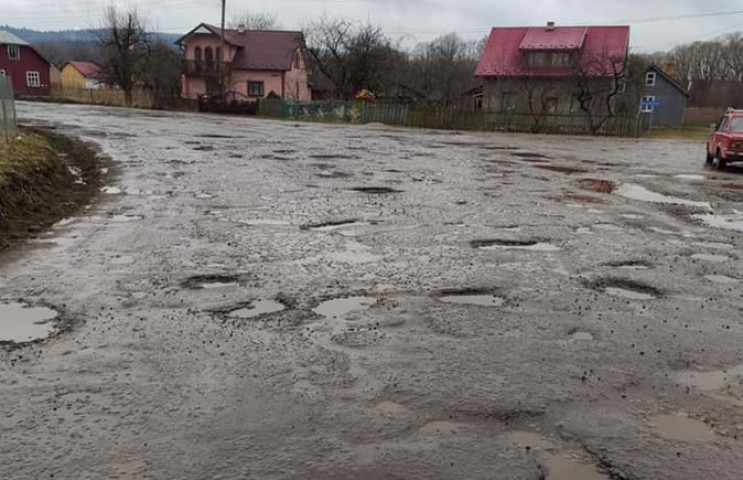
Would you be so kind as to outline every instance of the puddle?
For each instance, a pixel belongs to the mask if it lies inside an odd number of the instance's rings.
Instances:
[[[685,371],[679,372],[675,375],[675,379],[681,384],[694,387],[705,392],[717,392],[730,385],[739,386],[743,384],[743,365],[740,365],[727,370],[701,372],[703,371]]]
[[[606,202],[601,198],[591,196],[587,195],[571,194],[566,194],[564,198],[578,203],[591,204],[605,204]],[[598,213],[603,213],[602,211]]]
[[[356,219],[348,219],[346,220],[331,221],[325,222],[302,225],[300,228],[304,230],[308,230],[325,232],[332,231],[345,227],[350,226],[365,226],[369,224],[360,221]]]
[[[641,260],[630,260],[627,261],[610,262],[606,264],[607,266],[627,270],[649,270],[652,266],[651,264],[645,261]]]
[[[724,263],[729,261],[732,259],[729,257],[724,255],[706,254],[694,254],[690,256],[691,259],[705,261],[715,263]]]
[[[122,194],[123,192],[122,188],[116,187],[107,186],[100,189],[100,192],[104,194],[115,195]]]
[[[207,282],[199,285],[197,288],[207,289],[208,290],[226,288],[230,288],[239,286],[238,282]]]
[[[251,303],[248,307],[239,309],[228,313],[228,317],[240,319],[249,319],[258,317],[264,315],[280,312],[286,309],[286,305],[274,300],[258,300]]]
[[[663,415],[653,418],[649,423],[655,433],[665,439],[684,442],[709,442],[714,441],[716,437],[713,431],[704,423],[684,415]]]
[[[603,279],[590,283],[588,286],[612,296],[634,300],[651,300],[659,297],[662,294],[659,290],[651,286],[631,280],[618,278],[610,278],[608,279]]]
[[[733,215],[718,215],[714,214],[696,215],[692,215],[693,218],[701,222],[705,225],[709,227],[743,232],[743,214],[737,212]]]
[[[490,307],[502,306],[506,301],[504,298],[493,295],[485,294],[469,294],[471,295],[464,294],[458,295],[445,295],[438,298],[439,301],[450,304],[467,305]]]
[[[726,284],[730,285],[739,283],[741,281],[735,278],[722,275],[708,275],[704,277],[704,278],[714,283],[722,284]]]
[[[560,247],[544,242],[534,241],[509,240],[497,239],[493,239],[491,240],[475,240],[470,242],[471,246],[474,248],[485,250],[525,250],[530,251],[553,252],[561,250]]]
[[[734,245],[725,243],[705,242],[698,242],[693,244],[693,245],[706,248],[722,250],[726,250],[735,249]]]
[[[582,189],[599,193],[604,193],[608,194],[613,192],[615,187],[615,183],[610,181],[599,179],[592,179],[582,179],[577,182],[579,187]]]
[[[541,436],[535,433],[522,431],[512,431],[507,434],[508,439],[513,443],[523,448],[536,449],[541,449],[552,448],[549,442]]]
[[[402,193],[402,191],[388,187],[355,187],[350,190],[362,193],[373,194],[385,194]]]
[[[593,341],[595,338],[593,334],[589,332],[583,331],[578,331],[570,335],[570,339],[574,341]]]
[[[539,165],[535,167],[537,168],[549,171],[560,173],[570,174],[581,173],[587,173],[587,170],[582,169],[573,167],[562,166],[550,165]]]
[[[682,205],[708,209],[712,208],[709,202],[705,202],[693,201],[665,195],[651,191],[639,185],[631,184],[620,184],[614,191],[616,194],[629,199],[654,203]]]
[[[681,180],[690,181],[703,181],[707,178],[703,175],[699,174],[681,174],[677,175],[673,175],[675,176],[673,178]]]
[[[239,287],[239,279],[233,276],[211,275],[205,275],[203,276],[195,276],[187,279],[181,284],[184,288],[195,289],[204,289],[209,290],[234,287]]]
[[[266,219],[253,219],[249,220],[240,220],[240,223],[251,226],[291,226],[290,222],[280,220]]]
[[[25,305],[17,303],[0,303],[0,342],[8,342],[21,343],[30,342],[43,339],[48,337],[57,330],[53,322],[57,317],[57,312],[48,308],[40,307],[29,307]]]
[[[550,453],[544,453],[542,456],[544,464],[548,469],[546,480],[609,480],[610,477],[599,472],[594,464],[581,462],[575,459],[562,456]]]
[[[210,193],[204,192],[198,192],[200,193],[196,193],[194,196],[199,199],[210,199],[215,198],[216,195]]]
[[[511,154],[512,156],[524,159],[536,159],[546,160],[549,158],[548,157],[542,154],[530,152],[512,152]]]
[[[119,256],[109,259],[109,264],[114,265],[130,265],[134,263],[135,263],[135,259],[133,257],[129,256]]]
[[[329,300],[322,303],[312,310],[316,314],[329,318],[334,318],[341,317],[349,313],[366,310],[373,306],[377,303],[377,298],[358,296],[354,297],[341,298]]]
[[[639,220],[644,218],[644,216],[639,214],[621,214],[620,216],[623,218],[635,220]]]
[[[144,216],[140,215],[116,214],[114,215],[110,215],[103,217],[92,217],[91,220],[101,220],[114,223],[128,223],[133,222],[140,221],[144,220]]]
[[[402,405],[397,403],[385,401],[378,404],[373,409],[380,415],[384,417],[401,417],[405,416],[409,413],[409,409]]]

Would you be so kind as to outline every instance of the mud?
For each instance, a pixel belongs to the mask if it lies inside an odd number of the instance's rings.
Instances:
[[[740,172],[706,172],[699,143],[556,136],[437,132],[421,130],[277,122],[249,118],[126,110],[19,102],[21,119],[56,126],[58,132],[93,141],[112,159],[109,185],[123,194],[100,196],[98,203],[0,258],[0,299],[21,299],[29,305],[50,305],[74,322],[47,339],[19,347],[0,346],[0,476],[4,480],[141,478],[306,480],[363,478],[533,480],[555,477],[696,480],[703,478],[738,478],[743,466],[739,435],[743,394],[737,371],[743,339],[741,284],[716,282],[741,277],[742,232],[708,225],[691,215],[733,215],[743,210],[739,194],[717,185],[742,182]],[[635,185],[670,198],[705,203],[704,207],[639,200],[581,186],[581,178]],[[541,170],[512,152],[548,153],[553,164],[588,171],[571,175]],[[185,143],[211,133],[230,137],[205,139],[215,150],[197,151]],[[671,431],[676,411],[691,421],[692,435]],[[602,205],[566,201],[563,195],[579,193],[606,200]],[[368,194],[351,189],[392,187],[403,194]],[[351,173],[353,178],[316,178],[319,171]],[[611,295],[611,288],[654,298],[640,299]],[[706,175],[704,182],[674,178],[694,174]],[[460,297],[461,304],[440,302],[443,296]],[[264,155],[286,156],[291,162],[262,159]],[[318,160],[310,155],[332,155],[345,158]],[[710,378],[689,378],[698,371]]]

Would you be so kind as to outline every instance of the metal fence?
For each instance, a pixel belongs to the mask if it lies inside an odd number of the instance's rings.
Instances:
[[[9,77],[5,76],[0,76],[0,144],[8,144],[17,134],[17,122],[14,96],[11,82]]]
[[[330,101],[314,102],[297,102],[274,99],[267,99],[260,102],[259,114],[263,116],[310,121],[318,121],[344,123],[380,123],[397,126],[437,129],[572,134],[590,134],[623,136],[630,137],[635,135],[636,121],[635,117],[615,117],[607,119],[598,126],[596,121],[580,111],[567,115],[544,113],[530,113],[475,111],[450,108],[437,108],[403,104],[369,104],[357,102]]]

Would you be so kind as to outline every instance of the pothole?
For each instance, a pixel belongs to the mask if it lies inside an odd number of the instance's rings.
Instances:
[[[284,304],[275,300],[262,300],[264,299],[252,302],[246,307],[234,310],[227,313],[227,317],[237,319],[251,319],[283,311],[287,308]]]
[[[692,215],[692,218],[699,221],[703,224],[709,227],[743,232],[743,213],[735,211],[737,213],[730,215],[710,214],[696,215]]]
[[[573,167],[553,165],[537,165],[536,168],[549,171],[566,174],[587,173],[588,171],[584,169]]]
[[[548,157],[542,154],[531,152],[512,152],[511,155],[518,158],[527,159],[535,159],[548,160]]]
[[[216,195],[211,193],[205,192],[199,192],[195,194],[194,193],[195,198],[202,199],[211,199],[216,197]]]
[[[647,270],[652,268],[652,264],[644,260],[629,260],[625,261],[619,261],[606,263],[605,265],[610,267],[627,270]]]
[[[123,194],[123,190],[119,187],[109,186],[105,186],[100,189],[101,194],[114,195],[118,195]]]
[[[551,453],[543,452],[542,457],[544,464],[547,468],[548,472],[546,480],[609,480],[610,477],[598,471],[596,465],[586,462],[582,462],[577,459]]]
[[[350,226],[355,226],[368,225],[365,223],[361,222],[357,219],[346,219],[342,220],[337,220],[306,224],[299,227],[303,230],[324,231],[332,231],[343,227]]]
[[[602,279],[589,283],[589,287],[603,292],[611,296],[624,298],[634,300],[650,300],[655,299],[661,296],[662,292],[654,287],[633,280],[616,278]]]
[[[739,283],[740,281],[739,279],[722,275],[708,275],[704,277],[704,278],[714,283],[726,285],[731,285]]]
[[[237,276],[223,275],[203,275],[199,276],[194,276],[189,278],[182,282],[181,286],[190,289],[205,289],[207,290],[236,287],[241,283]]]
[[[652,418],[649,424],[653,431],[659,436],[669,440],[693,443],[711,442],[715,440],[716,435],[705,423],[681,414],[676,415],[663,415]]]
[[[272,219],[251,219],[247,220],[240,220],[240,223],[250,226],[289,226],[292,224],[287,221]]]
[[[104,220],[114,223],[127,223],[140,221],[144,220],[145,217],[141,215],[123,214],[116,214],[112,215],[109,215],[105,217],[100,217]]]
[[[387,194],[402,193],[404,191],[388,187],[355,187],[350,189],[350,190],[362,193],[371,194]]]
[[[309,158],[315,159],[328,160],[332,159],[347,160],[352,160],[359,159],[359,157],[355,155],[341,154],[314,154],[309,156]]]
[[[374,410],[381,416],[391,418],[399,417],[403,417],[409,414],[409,409],[402,405],[394,402],[385,401],[375,405]]]
[[[578,181],[578,185],[581,189],[595,192],[609,194],[613,192],[615,187],[615,183],[607,180],[599,179],[586,178]]]
[[[704,254],[700,253],[698,254],[694,254],[690,256],[691,259],[714,263],[724,263],[730,261],[731,259],[729,256],[716,254]]]
[[[54,321],[58,319],[58,312],[45,307],[32,307],[19,303],[0,303],[0,343],[14,343],[18,344],[32,342],[47,338],[58,331]]]
[[[703,175],[699,174],[680,174],[672,176],[675,179],[687,181],[703,181],[707,178]]]
[[[575,341],[593,341],[595,338],[593,334],[589,332],[585,331],[575,331],[568,336],[570,336],[570,340]]]
[[[314,175],[317,177],[329,179],[341,179],[353,177],[355,174],[346,172],[339,171],[328,171],[324,172],[321,172]]]
[[[495,295],[484,290],[478,289],[459,289],[457,290],[443,290],[436,295],[437,300],[444,303],[460,305],[467,305],[487,307],[496,307],[504,305],[507,299]]]
[[[563,197],[566,199],[574,202],[586,204],[605,204],[606,202],[604,199],[587,195],[573,194],[567,194]]]
[[[680,205],[702,208],[710,210],[711,206],[709,202],[702,202],[689,200],[666,195],[651,191],[644,187],[639,185],[623,183],[618,186],[614,191],[615,194],[629,199],[652,203]]]
[[[561,250],[560,247],[544,242],[537,240],[521,240],[499,239],[480,239],[471,241],[470,245],[474,248],[486,250],[525,250],[532,251],[553,252]]]
[[[353,297],[349,297],[333,299],[323,302],[313,309],[312,311],[317,314],[327,318],[335,318],[342,317],[350,313],[360,311],[366,310],[377,304],[378,300],[372,297],[358,296]]]
[[[728,387],[742,388],[743,384],[743,365],[740,365],[726,370],[712,371],[683,371],[676,373],[675,378],[678,382],[684,385],[693,387],[705,392],[718,392]]]

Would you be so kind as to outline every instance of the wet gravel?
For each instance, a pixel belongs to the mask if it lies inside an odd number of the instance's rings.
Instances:
[[[0,303],[59,307],[74,327],[44,342],[0,351],[0,479],[74,478],[439,479],[737,479],[743,469],[743,393],[738,372],[743,364],[742,232],[743,174],[734,168],[722,173],[704,170],[703,147],[695,143],[428,131],[264,121],[254,119],[20,102],[18,115],[27,123],[54,125],[61,132],[95,142],[112,161],[106,188],[90,210],[0,258]]]

